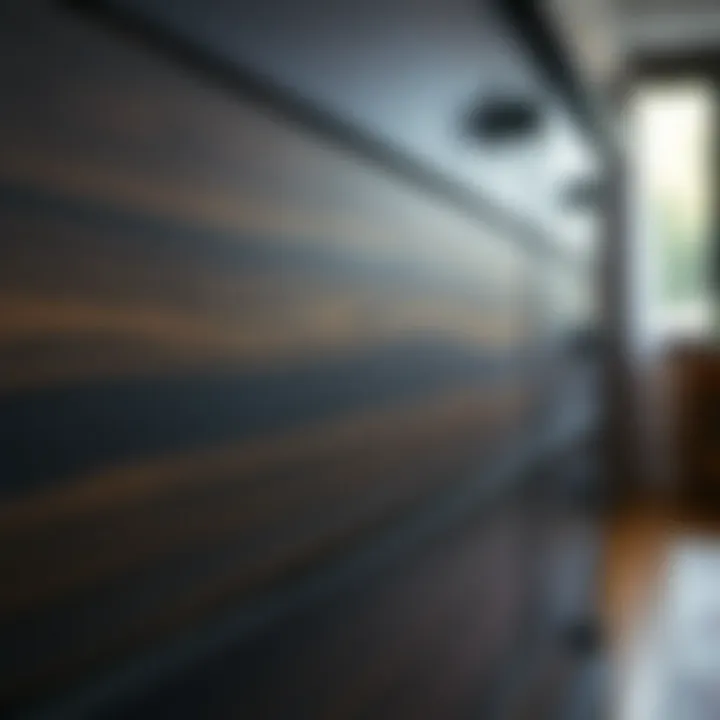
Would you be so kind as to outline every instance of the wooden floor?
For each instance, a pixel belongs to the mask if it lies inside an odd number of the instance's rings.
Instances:
[[[665,564],[670,550],[679,543],[690,539],[709,538],[720,540],[720,515],[710,517],[664,508],[640,507],[628,510],[612,521],[607,535],[604,592],[605,625],[607,629],[612,663],[611,704],[614,720],[657,720],[646,710],[647,704],[644,698],[648,685],[653,683],[652,659],[658,626],[653,624],[653,615],[661,599],[665,577]]]

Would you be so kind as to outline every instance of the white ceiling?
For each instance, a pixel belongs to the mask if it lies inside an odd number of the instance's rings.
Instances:
[[[681,51],[701,45],[720,44],[720,0],[614,0],[619,16],[622,20],[620,26],[620,39],[630,50],[665,51]]]
[[[646,14],[669,13],[677,13],[699,11],[718,11],[718,0],[615,0],[615,3],[618,8],[630,13]]]
[[[607,85],[622,67],[625,55],[639,52],[671,53],[686,51],[695,47],[713,45],[720,47],[720,0],[545,0],[588,77],[601,87]]]

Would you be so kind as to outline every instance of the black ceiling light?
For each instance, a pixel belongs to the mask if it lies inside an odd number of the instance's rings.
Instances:
[[[510,142],[524,140],[536,135],[541,129],[543,122],[543,115],[540,105],[531,99],[519,96],[503,95],[499,95],[492,97],[487,97],[476,103],[467,114],[465,121],[466,132],[473,139],[485,142]]]

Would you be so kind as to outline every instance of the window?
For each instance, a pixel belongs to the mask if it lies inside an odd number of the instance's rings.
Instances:
[[[635,95],[631,106],[633,129],[631,149],[635,160],[634,235],[639,256],[635,261],[636,312],[644,333],[657,339],[672,339],[678,336],[703,336],[710,332],[714,311],[711,287],[711,233],[714,222],[712,192],[715,157],[714,152],[715,99],[712,85],[700,81],[687,81],[643,87]]]

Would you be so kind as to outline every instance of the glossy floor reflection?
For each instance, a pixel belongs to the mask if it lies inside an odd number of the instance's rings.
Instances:
[[[613,662],[613,717],[619,720],[714,720],[720,717],[720,522],[675,513],[645,510],[628,513],[613,524],[609,536],[606,607]]]

